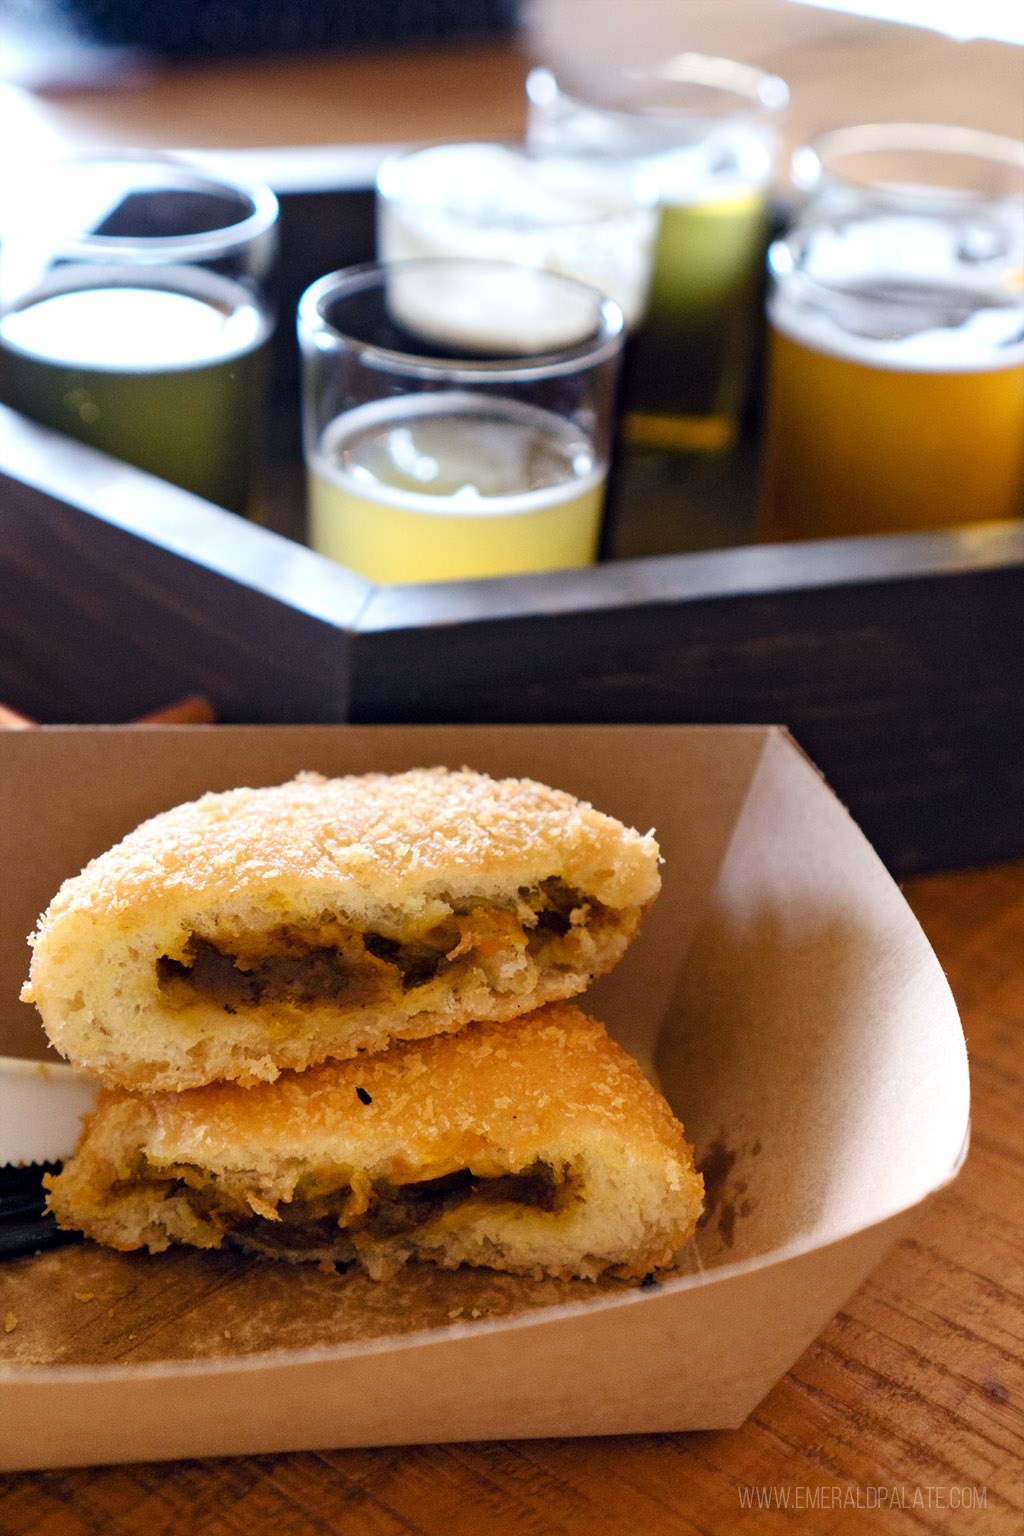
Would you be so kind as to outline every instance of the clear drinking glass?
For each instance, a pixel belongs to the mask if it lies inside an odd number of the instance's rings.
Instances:
[[[617,371],[623,336],[623,312],[606,296],[558,274],[509,263],[430,258],[365,265],[326,275],[304,292],[298,308],[298,332],[303,364],[303,409],[310,543],[318,551],[376,581],[398,583],[479,577],[586,564],[595,559],[609,456]]]
[[[820,134],[793,152],[790,171],[798,217],[859,211],[866,208],[961,212],[984,209],[1024,226],[1024,141],[956,125],[883,122],[849,126]]]
[[[629,168],[598,168],[559,154],[534,155],[517,145],[469,142],[433,144],[387,158],[377,177],[377,254],[380,260],[461,256],[536,266],[578,280],[614,299],[623,311],[627,329],[639,322],[647,300],[657,216],[650,194]]]
[[[274,323],[265,283],[275,252],[278,203],[269,187],[229,182],[182,160],[143,152],[78,157],[53,166],[22,189],[16,205],[6,210],[0,246],[0,399],[23,414],[240,513],[249,505],[251,465],[259,443],[267,345]]]
[[[771,540],[938,528],[1024,514],[1024,227],[968,200],[955,214],[927,207],[872,207],[809,219],[770,247],[770,343],[763,473],[762,532]]]
[[[625,437],[635,444],[682,450],[721,450],[734,442],[761,323],[760,283],[768,224],[768,199],[776,168],[779,118],[788,100],[788,88],[779,77],[734,61],[684,52],[651,67],[579,75],[538,67],[528,75],[527,143],[533,151],[573,155],[596,168],[628,165],[645,177],[660,205],[660,219],[646,319],[630,346],[624,383]]]

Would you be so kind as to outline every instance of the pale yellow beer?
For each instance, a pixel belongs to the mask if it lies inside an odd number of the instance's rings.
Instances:
[[[564,417],[520,403],[454,391],[379,400],[346,413],[329,424],[309,462],[309,541],[315,550],[380,583],[402,583],[471,578],[589,564],[596,555],[606,468],[583,432]]]

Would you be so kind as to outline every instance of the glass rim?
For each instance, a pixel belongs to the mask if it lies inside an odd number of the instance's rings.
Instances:
[[[866,208],[854,214],[833,210],[802,220],[770,243],[766,258],[768,274],[776,288],[783,283],[799,283],[805,290],[840,296],[850,293],[848,280],[838,277],[833,280],[803,263],[813,241],[825,232],[840,234],[861,227],[903,219],[919,225],[924,223],[962,241],[968,224],[972,229],[982,229],[993,237],[994,243],[991,259],[1006,276],[1005,287],[1001,286],[1010,307],[1024,309],[1024,287],[1016,283],[1024,261],[1024,228],[1015,240],[1006,221],[986,209],[976,210],[972,207],[964,210],[963,219],[952,222],[948,213],[935,209],[906,208],[898,211]],[[879,299],[879,303],[900,304],[909,302],[904,295],[899,300]],[[993,284],[989,279],[980,284],[992,292]],[[975,257],[975,275],[982,279],[982,274]],[[879,268],[892,274],[891,263]]]
[[[529,71],[526,80],[526,97],[537,106],[545,106],[557,98],[623,120],[671,121],[700,115],[682,104],[646,108],[624,99],[631,88],[658,85],[689,87],[720,93],[723,105],[731,98],[735,116],[752,109],[776,116],[789,104],[790,90],[783,78],[767,69],[721,56],[683,50],[649,65],[627,65],[616,71],[605,66],[557,67],[540,63]],[[728,108],[714,116],[731,115]]]
[[[521,263],[473,259],[466,257],[427,257],[361,263],[326,274],[307,287],[298,301],[296,322],[301,350],[315,353],[322,350],[316,339],[327,335],[364,362],[382,369],[425,379],[443,378],[452,382],[527,382],[577,371],[581,364],[595,366],[612,358],[621,350],[625,332],[624,314],[617,302],[586,284],[550,270]],[[406,352],[354,337],[330,322],[323,310],[327,300],[382,287],[389,272],[424,270],[447,268],[509,270],[533,275],[593,297],[597,330],[580,342],[542,352],[473,358],[472,354],[448,358]]]
[[[196,189],[232,195],[248,203],[251,211],[240,219],[216,229],[185,234],[141,236],[55,234],[52,243],[53,254],[76,259],[98,256],[165,262],[178,257],[186,261],[209,260],[248,245],[274,229],[279,216],[279,200],[269,185],[258,180],[232,177],[185,155],[145,149],[98,149],[62,157],[46,167],[43,177],[60,177],[80,168],[115,166],[153,167],[193,183]],[[124,191],[145,190],[141,182],[137,189],[127,184]]]
[[[797,190],[808,194],[829,183],[880,198],[896,195],[884,186],[842,170],[842,160],[862,155],[903,153],[936,156],[951,164],[973,159],[1020,173],[1020,190],[1024,194],[1024,140],[962,125],[905,121],[879,121],[840,127],[818,133],[793,151],[790,163],[790,177]],[[1010,191],[1002,193],[953,182],[934,182],[899,190],[901,199],[915,198],[921,201],[947,193],[978,201],[1015,195]]]
[[[451,222],[475,229],[507,225],[519,233],[535,234],[575,227],[600,229],[653,210],[656,200],[655,192],[639,174],[630,178],[616,206],[577,212],[565,220],[529,219],[517,214],[506,215],[462,206],[454,206],[408,190],[397,181],[404,169],[420,158],[450,149],[501,149],[525,164],[564,164],[568,167],[578,166],[578,159],[568,153],[536,149],[525,143],[501,140],[443,140],[422,144],[389,154],[380,165],[375,180],[376,194],[385,201],[413,205],[419,210],[441,213]]]

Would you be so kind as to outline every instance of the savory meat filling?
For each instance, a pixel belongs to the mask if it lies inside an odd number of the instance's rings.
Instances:
[[[401,941],[372,932],[361,933],[334,919],[308,929],[288,924],[228,947],[193,932],[179,959],[160,955],[156,968],[161,989],[171,1004],[182,1007],[200,1000],[230,1012],[238,1008],[278,1002],[312,1004],[327,1001],[343,1005],[368,1004],[392,998],[459,970],[525,955],[538,964],[557,966],[579,963],[581,934],[594,935],[615,924],[615,915],[599,903],[588,900],[555,877],[519,894],[519,911],[482,904],[453,915],[414,940]]]
[[[243,1190],[229,1191],[214,1178],[190,1167],[163,1171],[177,1176],[154,1180],[169,1197],[184,1197],[197,1215],[221,1228],[228,1239],[270,1253],[308,1254],[312,1257],[338,1248],[339,1240],[358,1234],[375,1240],[402,1236],[455,1209],[487,1204],[508,1203],[546,1212],[554,1211],[570,1185],[548,1165],[538,1162],[517,1173],[481,1178],[465,1168],[434,1179],[398,1186],[380,1181],[360,1197],[348,1186],[304,1196],[298,1191],[292,1200],[278,1203],[272,1214],[254,1214],[253,1207],[266,1204],[256,1196],[250,1204]]]
[[[327,999],[348,1002],[367,1001],[374,993],[375,969],[351,942],[341,949],[319,945],[246,963],[238,956],[221,950],[209,940],[193,934],[187,944],[182,962],[161,955],[157,963],[161,988],[180,998],[182,984],[188,993],[225,1009],[275,1001],[314,1002]]]
[[[229,1225],[227,1235],[254,1240],[261,1248],[311,1251],[335,1246],[341,1230],[347,1235],[359,1233],[375,1239],[403,1236],[425,1225],[441,1213],[476,1204],[510,1203],[545,1211],[554,1210],[556,1185],[552,1169],[539,1163],[522,1173],[479,1179],[466,1169],[435,1179],[393,1188],[383,1185],[376,1188],[367,1209],[357,1215],[347,1212],[348,1190],[326,1200],[310,1201],[297,1200],[278,1206],[278,1221],[257,1216]]]

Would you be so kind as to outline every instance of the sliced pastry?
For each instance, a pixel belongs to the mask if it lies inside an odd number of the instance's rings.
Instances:
[[[308,772],[281,786],[214,793],[154,816],[64,884],[38,923],[24,999],[36,1004],[52,1044],[75,1064],[120,1087],[181,1089],[219,1080],[271,1081],[280,1071],[382,1049],[394,1038],[420,1038],[477,1020],[512,1018],[544,1003],[576,995],[620,958],[660,885],[658,843],[569,795],[527,779],[496,780],[475,772],[431,769],[328,779]]]

